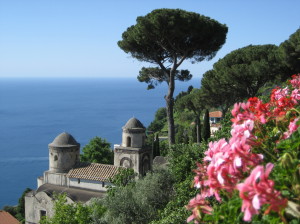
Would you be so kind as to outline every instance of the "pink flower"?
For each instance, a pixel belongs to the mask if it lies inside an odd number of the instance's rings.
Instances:
[[[265,171],[263,166],[258,166],[253,169],[249,177],[245,181],[245,182],[237,185],[237,189],[239,190],[239,194],[243,201],[242,208],[242,212],[244,212],[244,221],[251,221],[252,216],[259,213],[259,210],[263,204],[271,204],[268,210],[272,210],[278,213],[282,209],[286,207],[287,203],[287,199],[282,198],[279,192],[274,189],[274,181],[267,179],[273,167],[273,164],[267,163]]]
[[[295,120],[290,122],[289,126],[289,130],[288,131],[284,133],[284,137],[282,138],[286,139],[288,138],[298,129],[299,125],[297,125],[297,123],[299,119],[300,118],[296,118]]]
[[[201,213],[211,214],[212,210],[213,210],[211,206],[210,208],[209,202],[204,199],[204,197],[199,194],[197,194],[195,198],[191,199],[189,203],[186,207],[188,210],[192,210],[192,214],[189,218],[188,216],[187,222],[192,222],[190,221],[194,220],[194,223],[198,223],[199,218],[201,217]]]
[[[273,92],[274,96],[274,99],[277,100],[278,100],[284,97],[287,97],[288,93],[289,92],[287,87],[283,89],[278,89]]]
[[[290,80],[290,82],[292,86],[292,87],[297,88],[299,89],[300,87],[300,74],[296,75],[293,75],[292,78],[294,79]]]
[[[294,89],[291,94],[291,98],[294,103],[297,104],[297,101],[300,101],[300,90],[298,89]]]

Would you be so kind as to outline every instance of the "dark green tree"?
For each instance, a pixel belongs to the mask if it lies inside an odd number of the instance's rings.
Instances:
[[[190,212],[186,210],[185,205],[187,205],[190,199],[194,197],[200,190],[192,187],[191,187],[193,178],[195,174],[192,170],[196,169],[196,161],[203,159],[203,153],[206,149],[206,145],[202,145],[204,143],[191,145],[183,144],[177,144],[173,146],[168,152],[169,169],[175,178],[175,182],[173,186],[175,193],[174,195],[165,207],[161,210],[159,214],[159,218],[155,221],[151,222],[151,224],[155,224],[186,223],[186,219],[190,214]]]
[[[295,74],[300,73],[300,27],[296,32],[291,35],[288,40],[284,41],[280,46],[280,50],[284,61],[290,69],[291,71],[290,75],[291,74]]]
[[[142,68],[138,77],[139,81],[148,83],[148,89],[154,88],[158,83],[165,82],[168,84],[168,92],[165,97],[168,120],[168,129],[169,145],[175,144],[175,130],[173,114],[173,110],[174,100],[173,96],[175,88],[175,80],[179,80],[183,81],[188,80],[192,77],[188,70],[177,70],[184,60],[189,60],[196,62],[212,59],[225,42],[227,31],[227,27],[214,20],[196,13],[177,9],[157,9],[146,15],[138,17],[136,25],[130,26],[122,35],[122,40],[118,42],[119,47],[127,53],[138,60],[148,62],[156,65],[159,67],[146,68]]]
[[[207,141],[210,137],[211,133],[210,132],[210,121],[209,112],[207,108],[205,111],[205,112],[203,124],[203,132],[202,136],[205,141]]]
[[[92,208],[79,202],[80,203],[73,203],[71,204],[67,203],[67,199],[66,194],[60,194],[55,196],[54,209],[54,214],[52,218],[46,217],[40,221],[41,224],[78,224],[91,223],[92,221]]]
[[[94,137],[83,149],[83,154],[81,154],[81,161],[97,163],[109,164],[113,164],[114,155],[112,149],[110,148],[110,144],[106,140],[99,137]]]
[[[167,117],[166,108],[162,107],[163,108],[160,108],[156,111],[154,120],[151,122],[147,129],[149,131],[158,132],[162,131],[161,130],[164,126],[167,121]]]
[[[144,178],[137,180],[135,184],[126,185],[126,186],[115,187],[114,194],[108,194],[104,199],[103,203],[106,208],[107,206],[106,218],[108,223],[116,224],[121,223],[129,224],[134,223],[148,223],[153,220],[157,217],[159,212],[168,202],[173,194],[173,179],[168,170],[156,170],[153,172],[148,172]]]
[[[193,112],[194,113],[196,126],[197,143],[200,143],[201,141],[201,128],[200,115],[205,106],[204,101],[205,103],[205,98],[203,98],[203,96],[202,92],[198,89],[193,89],[190,93],[184,96],[183,96],[176,101],[175,107],[177,111],[183,111],[186,109]]]
[[[204,103],[208,106],[221,109],[223,114],[227,114],[226,113],[231,106],[236,102],[235,92],[231,90],[232,82],[228,82],[230,81],[225,79],[220,79],[220,78],[214,70],[209,70],[204,74],[202,79],[201,82],[201,90],[203,94],[204,101],[202,102]]]
[[[227,109],[236,102],[242,101],[246,98],[252,97],[256,95],[259,89],[269,82],[278,82],[281,80],[286,78],[285,67],[279,58],[278,47],[274,45],[249,45],[249,46],[233,51],[214,64],[213,69],[205,73],[201,81],[201,87],[203,90],[210,105],[216,107],[222,107],[224,113]]]
[[[176,125],[176,134],[175,136],[176,144],[185,143],[183,144],[188,144],[189,142],[188,129],[182,125]]]

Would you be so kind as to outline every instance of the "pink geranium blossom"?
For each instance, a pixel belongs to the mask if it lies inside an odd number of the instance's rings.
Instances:
[[[239,196],[243,199],[242,210],[244,213],[244,220],[249,222],[254,214],[258,214],[260,209],[262,205],[266,204],[270,204],[269,210],[274,210],[272,211],[278,212],[287,205],[287,200],[282,198],[279,192],[274,189],[274,182],[268,178],[274,164],[268,163],[265,170],[263,166],[258,166],[252,170],[251,174],[245,181],[245,182],[237,185],[237,189],[240,191]]]
[[[284,97],[288,97],[286,96],[290,93],[289,92],[287,87],[283,89],[277,88],[279,89],[275,89],[274,93],[273,91],[273,96],[275,100],[278,100]]]
[[[265,133],[267,129],[262,125],[267,125],[280,127],[280,130],[275,136],[276,143],[283,139],[289,138],[291,134],[297,130],[300,125],[297,124],[300,118],[297,118],[297,111],[295,107],[300,101],[300,75],[294,76],[290,83],[293,88],[277,88],[272,91],[269,102],[265,103],[256,97],[252,97],[245,103],[236,103],[232,111],[232,123],[231,136],[228,140],[222,139],[214,142],[210,142],[202,162],[197,164],[196,175],[194,178],[194,186],[200,189],[201,193],[191,200],[187,208],[193,212],[188,221],[195,220],[196,224],[201,217],[201,213],[205,213],[210,214],[212,210],[205,198],[213,196],[221,202],[220,191],[226,192],[230,194],[235,190],[239,190],[239,194],[243,201],[242,209],[245,221],[250,221],[253,215],[258,214],[263,205],[268,204],[269,206],[265,213],[271,211],[280,212],[287,204],[287,199],[282,198],[280,192],[275,190],[273,181],[268,178],[274,164],[268,163],[265,168],[259,164],[263,163],[264,156],[253,152],[259,151],[260,147],[262,152],[267,150],[263,144],[264,141],[270,141],[269,136]],[[283,136],[280,131],[285,130]],[[271,156],[272,150],[267,156]]]
[[[284,133],[284,137],[282,138],[286,139],[288,138],[298,129],[299,125],[297,125],[297,123],[299,119],[300,118],[296,118],[296,119],[293,120],[295,121],[291,121],[288,128],[290,129]]]
[[[300,100],[300,90],[298,89],[296,89],[292,91],[291,96],[292,101],[296,104],[298,100],[299,102]]]
[[[208,202],[204,199],[202,195],[198,194],[197,194],[195,198],[191,199],[189,203],[186,207],[188,210],[192,210],[192,214],[189,218],[188,216],[187,222],[192,222],[190,221],[194,220],[194,223],[198,223],[197,218],[198,220],[200,216],[201,218],[201,213],[211,214],[212,210],[213,210],[212,207],[210,207]]]
[[[293,88],[298,88],[299,90],[300,86],[300,74],[296,75],[293,75],[292,78],[294,79],[290,80],[290,82]]]

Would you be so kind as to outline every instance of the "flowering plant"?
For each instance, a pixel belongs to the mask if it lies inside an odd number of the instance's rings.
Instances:
[[[194,186],[200,189],[200,193],[187,204],[187,209],[192,210],[192,215],[186,220],[190,223],[193,219],[195,223],[199,223],[205,214],[209,214],[213,213],[213,209],[210,205],[211,198],[214,197],[218,202],[222,203],[222,197],[230,197],[238,192],[239,197],[242,201],[242,205],[241,209],[244,214],[243,221],[251,221],[254,215],[260,214],[263,209],[267,215],[272,211],[276,213],[285,224],[287,221],[283,214],[288,210],[293,200],[299,203],[300,183],[300,165],[299,161],[300,135],[297,131],[300,124],[299,117],[300,113],[297,109],[300,101],[300,74],[292,76],[292,80],[288,81],[285,88],[278,87],[272,90],[269,101],[265,103],[257,97],[250,98],[246,103],[236,103],[232,111],[232,120],[231,139],[221,139],[215,142],[210,142],[202,162],[197,164],[196,175],[194,178]],[[277,175],[274,180],[270,178],[273,168]],[[289,215],[298,217],[294,213]]]

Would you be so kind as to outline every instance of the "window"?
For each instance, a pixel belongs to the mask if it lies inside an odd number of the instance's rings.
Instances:
[[[127,137],[126,147],[131,147],[131,137]]]
[[[40,220],[44,217],[46,216],[47,212],[44,210],[40,210]]]

